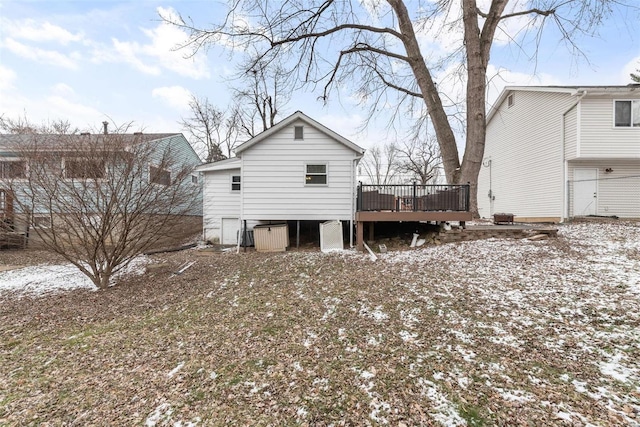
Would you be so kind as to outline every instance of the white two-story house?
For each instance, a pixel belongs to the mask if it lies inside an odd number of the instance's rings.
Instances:
[[[516,221],[528,222],[537,221],[561,222],[572,217],[595,216],[640,217],[640,84],[624,86],[578,86],[506,87],[488,114],[485,153],[478,183],[478,208],[481,217],[490,218],[496,213],[513,213]]]
[[[246,225],[249,230],[258,223],[301,222],[317,222],[331,220],[348,221],[353,228],[356,198],[357,165],[365,150],[299,111],[267,130],[255,136],[235,149],[236,157],[199,166],[196,170],[202,172],[204,180],[203,194],[204,202],[204,240],[226,244],[236,244],[240,230]]]

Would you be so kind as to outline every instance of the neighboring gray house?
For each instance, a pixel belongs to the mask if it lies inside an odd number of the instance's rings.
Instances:
[[[529,222],[542,221],[561,222],[569,218],[592,215],[627,217],[640,217],[640,85],[622,86],[576,86],[506,87],[488,114],[485,153],[478,183],[478,209],[481,217],[490,218],[496,213],[513,213],[516,221]]]
[[[168,152],[175,161],[175,167],[190,167],[194,169],[202,162],[184,136],[178,133],[148,134],[139,132],[131,134],[83,134],[61,135],[27,134],[0,134],[0,221],[21,232],[28,225],[32,227],[47,227],[55,214],[64,214],[64,212],[50,212],[42,210],[31,213],[31,217],[26,220],[15,199],[16,195],[8,188],[10,183],[19,189],[21,180],[26,180],[29,169],[28,160],[21,157],[21,147],[29,147],[37,142],[38,149],[45,153],[57,153],[53,157],[57,164],[51,168],[62,179],[70,179],[80,178],[82,174],[105,173],[104,165],[99,168],[83,155],[82,150],[83,144],[90,145],[106,141],[103,146],[108,147],[108,138],[117,138],[119,147],[125,147],[124,151],[136,152],[126,148],[139,144],[148,144],[150,152],[143,160],[148,161],[148,169],[145,173],[147,179],[162,185],[166,181],[170,181],[173,171],[160,165],[162,156]],[[201,228],[202,214],[202,202],[193,204],[194,208],[189,208],[185,220],[185,233],[188,228],[197,232]],[[198,181],[198,175],[195,171],[184,185],[202,185]]]
[[[196,170],[203,173],[204,181],[203,187],[204,208],[203,215],[205,240],[227,244],[236,244],[238,233],[246,220],[248,230],[260,222],[312,221],[340,220],[349,222],[353,228],[355,208],[357,165],[365,152],[362,148],[298,111],[235,149],[237,157],[199,166]]]

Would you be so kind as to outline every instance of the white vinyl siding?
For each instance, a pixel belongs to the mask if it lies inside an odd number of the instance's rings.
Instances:
[[[640,160],[610,160],[606,161],[598,160],[591,161],[580,161],[570,162],[568,172],[568,178],[571,182],[574,178],[573,173],[575,169],[598,168],[597,197],[596,214],[606,216],[617,216],[623,218],[640,218]],[[572,197],[569,197],[570,201],[572,204]],[[605,171],[611,168],[611,172]],[[571,204],[570,209],[574,209]]]
[[[577,99],[565,93],[517,91],[514,98],[516,100],[509,109],[506,98],[488,124],[484,159],[491,159],[491,188],[495,198],[492,212],[489,196],[489,167],[481,167],[478,189],[478,208],[481,217],[489,218],[492,214],[504,212],[513,214],[517,217],[534,218],[560,218],[563,212],[562,121],[562,116]]]
[[[240,176],[240,169],[234,169],[232,170],[214,171],[204,172],[204,186],[203,190],[204,206],[204,239],[214,242],[220,242],[221,236],[221,222],[222,218],[238,218],[240,213],[240,192],[230,190],[230,184],[233,175]]]
[[[580,158],[640,158],[640,127],[614,127],[614,97],[586,97],[581,101],[580,134]]]
[[[348,220],[352,218],[352,211],[355,188],[353,164],[356,154],[353,150],[309,125],[304,125],[304,140],[294,140],[294,126],[303,126],[303,121],[296,121],[242,153],[242,177],[243,211],[240,218],[258,220],[314,220],[335,219]],[[326,164],[328,174],[328,185],[305,185],[306,164]]]
[[[578,157],[577,148],[578,130],[577,113],[578,109],[577,106],[569,111],[565,116],[565,122],[564,124],[565,128],[565,132],[564,136],[565,140],[565,158],[568,160]]]

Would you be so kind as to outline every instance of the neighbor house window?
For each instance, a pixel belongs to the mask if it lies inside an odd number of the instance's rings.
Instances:
[[[32,225],[35,228],[50,228],[51,226],[51,218],[48,216],[33,216]]]
[[[296,140],[300,140],[304,139],[304,127],[302,126],[295,126],[294,129],[294,139]]]
[[[99,179],[104,178],[105,170],[104,162],[98,160],[82,159],[64,159],[64,177],[68,179]]]
[[[623,100],[614,102],[614,113],[615,127],[640,127],[640,100]]]
[[[307,164],[306,167],[305,184],[310,185],[327,185],[327,164]]]
[[[6,193],[4,190],[0,190],[0,212],[2,212],[6,210],[7,206],[6,198],[7,199]]]
[[[194,175],[191,175],[191,180],[192,184],[198,184],[198,176]]]
[[[231,190],[234,191],[240,191],[241,189],[241,176],[232,176],[231,185]]]
[[[171,184],[171,172],[163,168],[154,166],[150,166],[150,182],[156,184],[167,186]]]
[[[19,160],[4,160],[0,162],[0,179],[7,179],[26,178],[26,162]]]

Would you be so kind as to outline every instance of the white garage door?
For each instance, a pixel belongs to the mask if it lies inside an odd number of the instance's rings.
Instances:
[[[222,218],[222,244],[228,244],[233,245],[237,244],[237,239],[239,227],[239,218]]]

